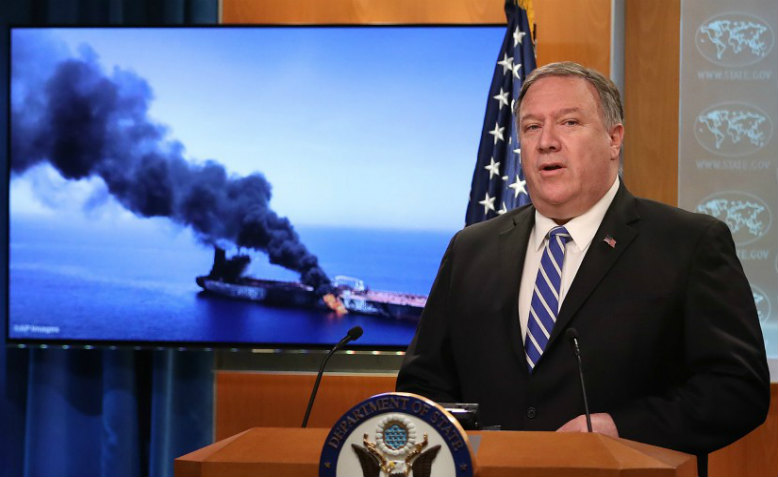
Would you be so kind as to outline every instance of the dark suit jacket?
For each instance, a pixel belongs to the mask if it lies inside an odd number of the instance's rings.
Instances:
[[[548,345],[531,376],[527,370],[518,315],[518,290],[528,238],[534,222],[534,207],[528,206],[466,228],[454,236],[444,256],[418,328],[398,376],[397,390],[422,394],[440,402],[479,402],[482,424],[521,430],[553,430],[584,412],[576,361],[564,331],[573,326],[579,332],[590,411],[611,413],[621,437],[698,454],[708,452],[732,442],[764,421],[769,404],[769,376],[763,339],[751,290],[736,254],[730,230],[719,220],[632,196],[622,185],[602,222],[563,303]],[[603,240],[609,234],[616,242],[613,248]]]

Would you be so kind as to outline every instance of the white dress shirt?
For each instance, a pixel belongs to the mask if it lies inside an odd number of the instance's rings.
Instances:
[[[560,308],[587,251],[593,240],[594,236],[618,190],[620,182],[617,177],[610,189],[594,206],[585,213],[568,221],[564,226],[572,237],[566,244],[564,261],[562,266],[560,295],[559,304]],[[550,230],[558,225],[553,220],[542,215],[536,209],[535,216],[535,223],[528,242],[520,285],[518,304],[520,322],[522,333],[522,340],[526,339],[527,326],[532,297],[537,275],[547,236]]]

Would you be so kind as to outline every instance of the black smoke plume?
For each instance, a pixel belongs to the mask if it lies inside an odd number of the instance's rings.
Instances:
[[[214,278],[219,278],[231,282],[237,281],[243,274],[251,259],[247,255],[241,254],[237,254],[229,258],[226,257],[225,250],[219,247],[215,247],[214,252],[214,260],[212,268],[208,276]],[[200,279],[198,276],[198,284]]]
[[[288,219],[278,216],[269,206],[271,186],[262,174],[256,173],[244,177],[230,176],[222,165],[211,159],[200,164],[188,161],[183,155],[184,148],[179,142],[168,139],[165,127],[149,119],[148,110],[153,97],[150,85],[135,73],[116,68],[110,75],[103,72],[94,54],[86,49],[79,58],[63,59],[40,78],[40,71],[33,70],[21,51],[15,51],[12,72],[13,89],[24,93],[12,100],[11,139],[11,169],[17,175],[39,163],[50,163],[64,178],[75,180],[96,176],[101,178],[108,190],[123,207],[142,217],[167,217],[175,222],[192,228],[204,243],[214,245],[224,241],[267,253],[271,263],[299,272],[302,282],[324,293],[330,289],[330,282],[317,260],[304,246]]]

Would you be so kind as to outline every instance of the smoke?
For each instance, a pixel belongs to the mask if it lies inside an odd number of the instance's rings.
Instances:
[[[271,186],[262,174],[256,173],[243,177],[229,175],[222,165],[213,160],[197,163],[186,160],[182,143],[168,138],[166,127],[149,119],[148,110],[153,98],[152,87],[135,73],[117,68],[106,75],[92,51],[83,48],[79,57],[66,58],[46,68],[32,68],[33,61],[24,54],[36,48],[24,48],[14,41],[12,73],[11,160],[12,173],[19,174],[40,163],[50,163],[65,179],[76,180],[97,176],[101,178],[110,193],[123,207],[142,217],[166,217],[175,222],[192,228],[203,243],[215,245],[224,241],[266,253],[271,263],[299,272],[302,281],[323,293],[329,289],[329,280],[318,264],[318,259],[306,249],[288,219],[278,216],[269,206]]]

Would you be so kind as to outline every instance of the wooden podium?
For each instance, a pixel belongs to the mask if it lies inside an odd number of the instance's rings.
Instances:
[[[612,438],[600,434],[502,431],[472,431],[467,433],[473,447],[478,477],[517,476],[528,477],[577,476],[695,476],[697,472],[695,456],[623,439]],[[320,453],[330,429],[322,428],[267,428],[253,428],[183,456],[175,460],[174,471],[176,477],[208,477],[317,476]]]

